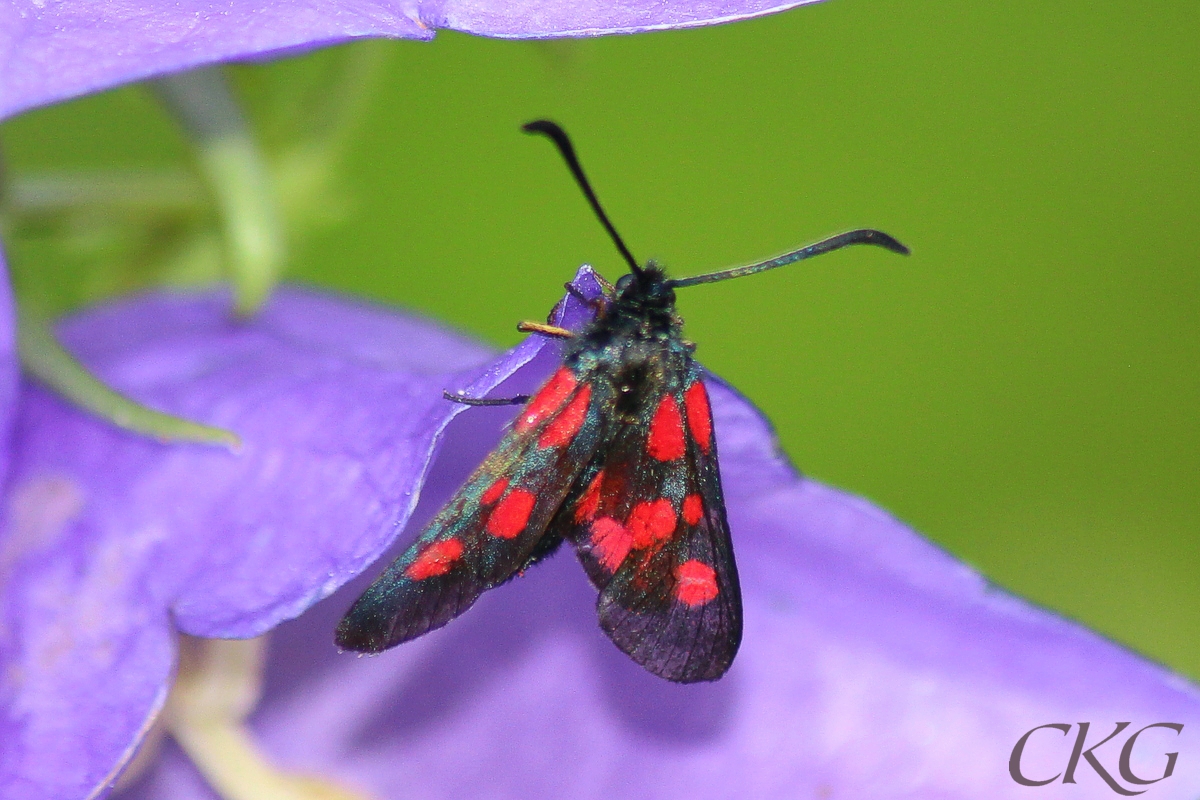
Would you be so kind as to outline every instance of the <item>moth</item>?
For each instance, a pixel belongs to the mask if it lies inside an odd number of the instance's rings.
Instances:
[[[484,591],[508,581],[570,542],[598,594],[599,625],[616,646],[653,674],[681,683],[717,680],[730,668],[743,637],[741,596],[720,481],[717,442],[703,370],[693,358],[694,344],[684,339],[674,289],[754,274],[854,244],[872,244],[905,255],[909,250],[888,234],[866,228],[841,234],[767,261],[689,278],[672,279],[653,261],[640,265],[615,230],[587,180],[566,132],[548,120],[525,124],[524,131],[548,136],[556,145],[594,211],[631,270],[593,302],[594,319],[578,333],[540,323],[521,323],[519,330],[565,339],[563,363],[531,398],[446,398],[475,405],[526,403],[497,446],[417,538],[356,601],[337,627],[336,644],[347,650],[376,653],[439,628],[467,610]]]

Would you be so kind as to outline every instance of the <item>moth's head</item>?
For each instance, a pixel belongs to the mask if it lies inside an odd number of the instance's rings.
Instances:
[[[649,261],[635,272],[626,273],[616,282],[616,301],[629,305],[634,305],[649,309],[673,309],[675,302],[675,292],[667,279],[664,270],[655,261]]]

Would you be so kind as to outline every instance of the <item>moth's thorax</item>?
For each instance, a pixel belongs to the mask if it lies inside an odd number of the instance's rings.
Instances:
[[[615,293],[596,317],[572,344],[565,355],[566,364],[573,369],[590,373],[614,392],[612,399],[615,419],[627,424],[636,423],[646,412],[646,403],[665,392],[679,390],[677,384],[690,358],[689,345],[682,339],[682,321],[675,313],[674,292],[661,269],[651,263],[639,274],[626,274],[617,284]]]
[[[615,294],[604,311],[591,325],[583,336],[597,343],[605,343],[613,338],[634,339],[665,342],[680,339],[682,334],[682,321],[675,312],[675,294],[662,269],[653,262],[649,262],[639,274],[628,273],[617,282]]]

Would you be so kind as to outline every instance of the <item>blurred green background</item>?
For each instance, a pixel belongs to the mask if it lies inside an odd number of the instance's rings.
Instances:
[[[383,63],[339,170],[338,200],[323,208],[341,219],[296,242],[290,277],[407,306],[507,347],[517,341],[516,320],[542,317],[578,264],[589,261],[613,279],[623,266],[548,142],[520,135],[518,124],[545,115],[566,124],[610,213],[638,258],[659,257],[678,276],[749,262],[855,226],[882,227],[914,248],[909,260],[862,247],[742,281],[680,291],[680,308],[705,364],[737,385],[773,418],[786,451],[806,474],[870,497],[1005,586],[1200,679],[1200,377],[1200,282],[1196,238],[1200,208],[1200,3],[904,3],[897,0],[835,0],[769,18],[709,29],[542,45],[443,34],[433,43],[365,42]],[[25,115],[0,128],[12,169],[187,166],[188,148],[149,92],[136,87]],[[347,54],[343,49],[237,71],[237,85],[266,141],[284,135],[298,89]],[[17,269],[67,285],[88,272],[36,230],[22,230],[8,242]]]

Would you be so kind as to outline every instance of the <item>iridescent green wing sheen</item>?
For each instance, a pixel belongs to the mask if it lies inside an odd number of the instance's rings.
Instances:
[[[341,648],[376,653],[440,627],[469,608],[482,592],[501,583],[556,548],[562,537],[546,534],[546,527],[600,443],[603,397],[598,396],[586,375],[563,366],[532,398],[496,448],[413,543],[357,600],[338,626],[336,641]]]

